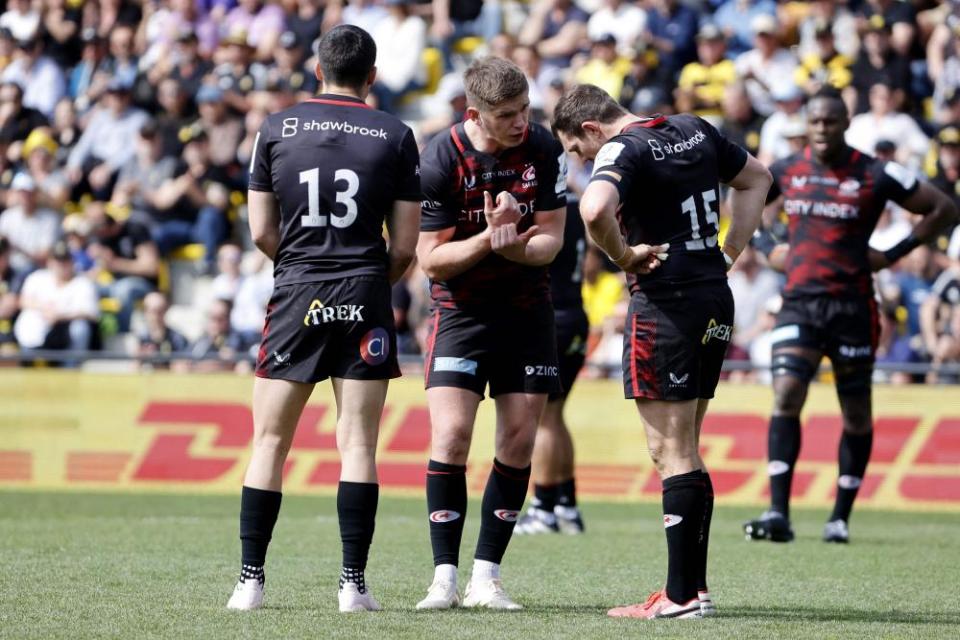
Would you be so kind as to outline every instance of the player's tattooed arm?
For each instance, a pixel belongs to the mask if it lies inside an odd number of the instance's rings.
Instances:
[[[659,266],[663,260],[667,259],[669,244],[655,245],[639,244],[631,247],[623,237],[615,217],[616,211],[620,204],[619,193],[614,185],[606,181],[593,181],[587,186],[580,203],[580,212],[591,237],[598,247],[606,253],[616,265],[626,272],[644,274],[648,273]]]
[[[280,219],[279,208],[273,192],[258,191],[250,189],[248,193],[248,220],[252,239],[257,248],[269,258],[274,261],[280,242]]]
[[[389,239],[388,254],[389,263],[388,268],[388,276],[391,284],[396,283],[406,271],[414,257],[418,240],[421,214],[421,202],[399,200],[394,202],[392,211],[386,218],[386,222]]]

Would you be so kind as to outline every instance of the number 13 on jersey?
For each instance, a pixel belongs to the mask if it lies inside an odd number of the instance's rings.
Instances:
[[[334,183],[346,182],[346,189],[342,191],[336,190],[336,202],[343,205],[347,212],[343,215],[338,215],[332,212],[329,215],[329,224],[337,228],[347,228],[356,220],[358,213],[357,202],[353,199],[359,191],[359,178],[355,171],[347,169],[338,169],[334,175]],[[328,216],[320,214],[319,191],[319,167],[299,172],[299,180],[301,184],[307,183],[308,197],[308,215],[301,216],[301,226],[306,227],[326,227],[328,223]]]
[[[718,200],[717,190],[711,189],[701,192],[701,200],[706,222],[705,232],[709,235],[701,237],[701,226],[699,220],[696,199],[695,195],[691,195],[681,203],[682,213],[689,215],[691,226],[691,239],[685,242],[685,246],[688,251],[704,250],[717,246],[719,225],[718,212],[712,207]],[[712,224],[712,231],[708,228]]]

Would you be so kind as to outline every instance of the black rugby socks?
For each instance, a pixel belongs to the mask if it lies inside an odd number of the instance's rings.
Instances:
[[[475,559],[500,564],[512,536],[514,527],[525,498],[529,482],[531,467],[518,468],[507,466],[495,458],[486,487],[482,502],[481,527],[476,551]]]
[[[700,562],[699,543],[703,520],[706,491],[706,487],[702,472],[698,469],[691,472],[670,477],[663,481],[663,494],[662,498],[663,516],[668,552],[668,574],[666,588],[667,597],[676,604],[684,604],[697,597]]]
[[[467,507],[466,466],[445,464],[431,459],[428,464],[426,487],[431,543],[435,565],[458,565],[460,547]]]
[[[844,432],[841,438],[839,446],[839,472],[836,501],[830,520],[849,520],[852,508],[867,467],[872,449],[873,430],[863,435],[855,435]]]
[[[795,466],[799,455],[801,443],[801,430],[799,417],[775,415],[771,417],[768,435],[768,472],[770,481],[771,503],[771,509],[782,514],[785,518],[789,519],[789,506],[792,480]]]
[[[279,512],[282,496],[281,492],[263,490],[244,486],[241,493],[240,531],[242,560],[241,579],[257,579],[263,582],[263,568],[268,547]]]
[[[361,593],[365,590],[363,575],[367,562],[370,547],[374,533],[379,491],[379,485],[375,483],[362,483],[341,481],[338,486],[337,501],[337,508],[342,548],[342,567],[340,586],[347,581],[356,583]]]

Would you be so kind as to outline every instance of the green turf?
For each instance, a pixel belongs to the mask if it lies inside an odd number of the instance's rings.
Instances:
[[[605,618],[607,607],[641,600],[663,581],[666,549],[656,505],[586,504],[587,536],[515,538],[506,558],[504,578],[510,594],[527,607],[522,613],[412,611],[432,576],[424,505],[418,500],[383,498],[367,579],[387,611],[375,614],[341,615],[335,611],[339,548],[334,501],[329,498],[285,498],[268,563],[267,608],[253,613],[227,612],[224,607],[238,571],[237,498],[25,493],[0,493],[0,638],[319,638],[338,637],[381,640],[396,638],[621,638],[625,637],[744,638],[960,638],[958,585],[960,516],[861,511],[852,522],[853,545],[825,545],[818,540],[824,513],[811,511],[795,513],[798,540],[789,546],[746,542],[739,533],[740,521],[756,512],[722,507],[713,515],[711,586],[722,616],[709,620],[648,622]],[[467,570],[477,529],[478,504],[470,506],[463,566]]]

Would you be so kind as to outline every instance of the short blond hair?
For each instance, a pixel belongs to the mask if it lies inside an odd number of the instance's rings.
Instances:
[[[466,96],[469,105],[479,109],[488,110],[528,92],[528,83],[525,76],[518,66],[511,62],[502,58],[490,56],[476,60],[468,68],[464,74],[464,84]]]

